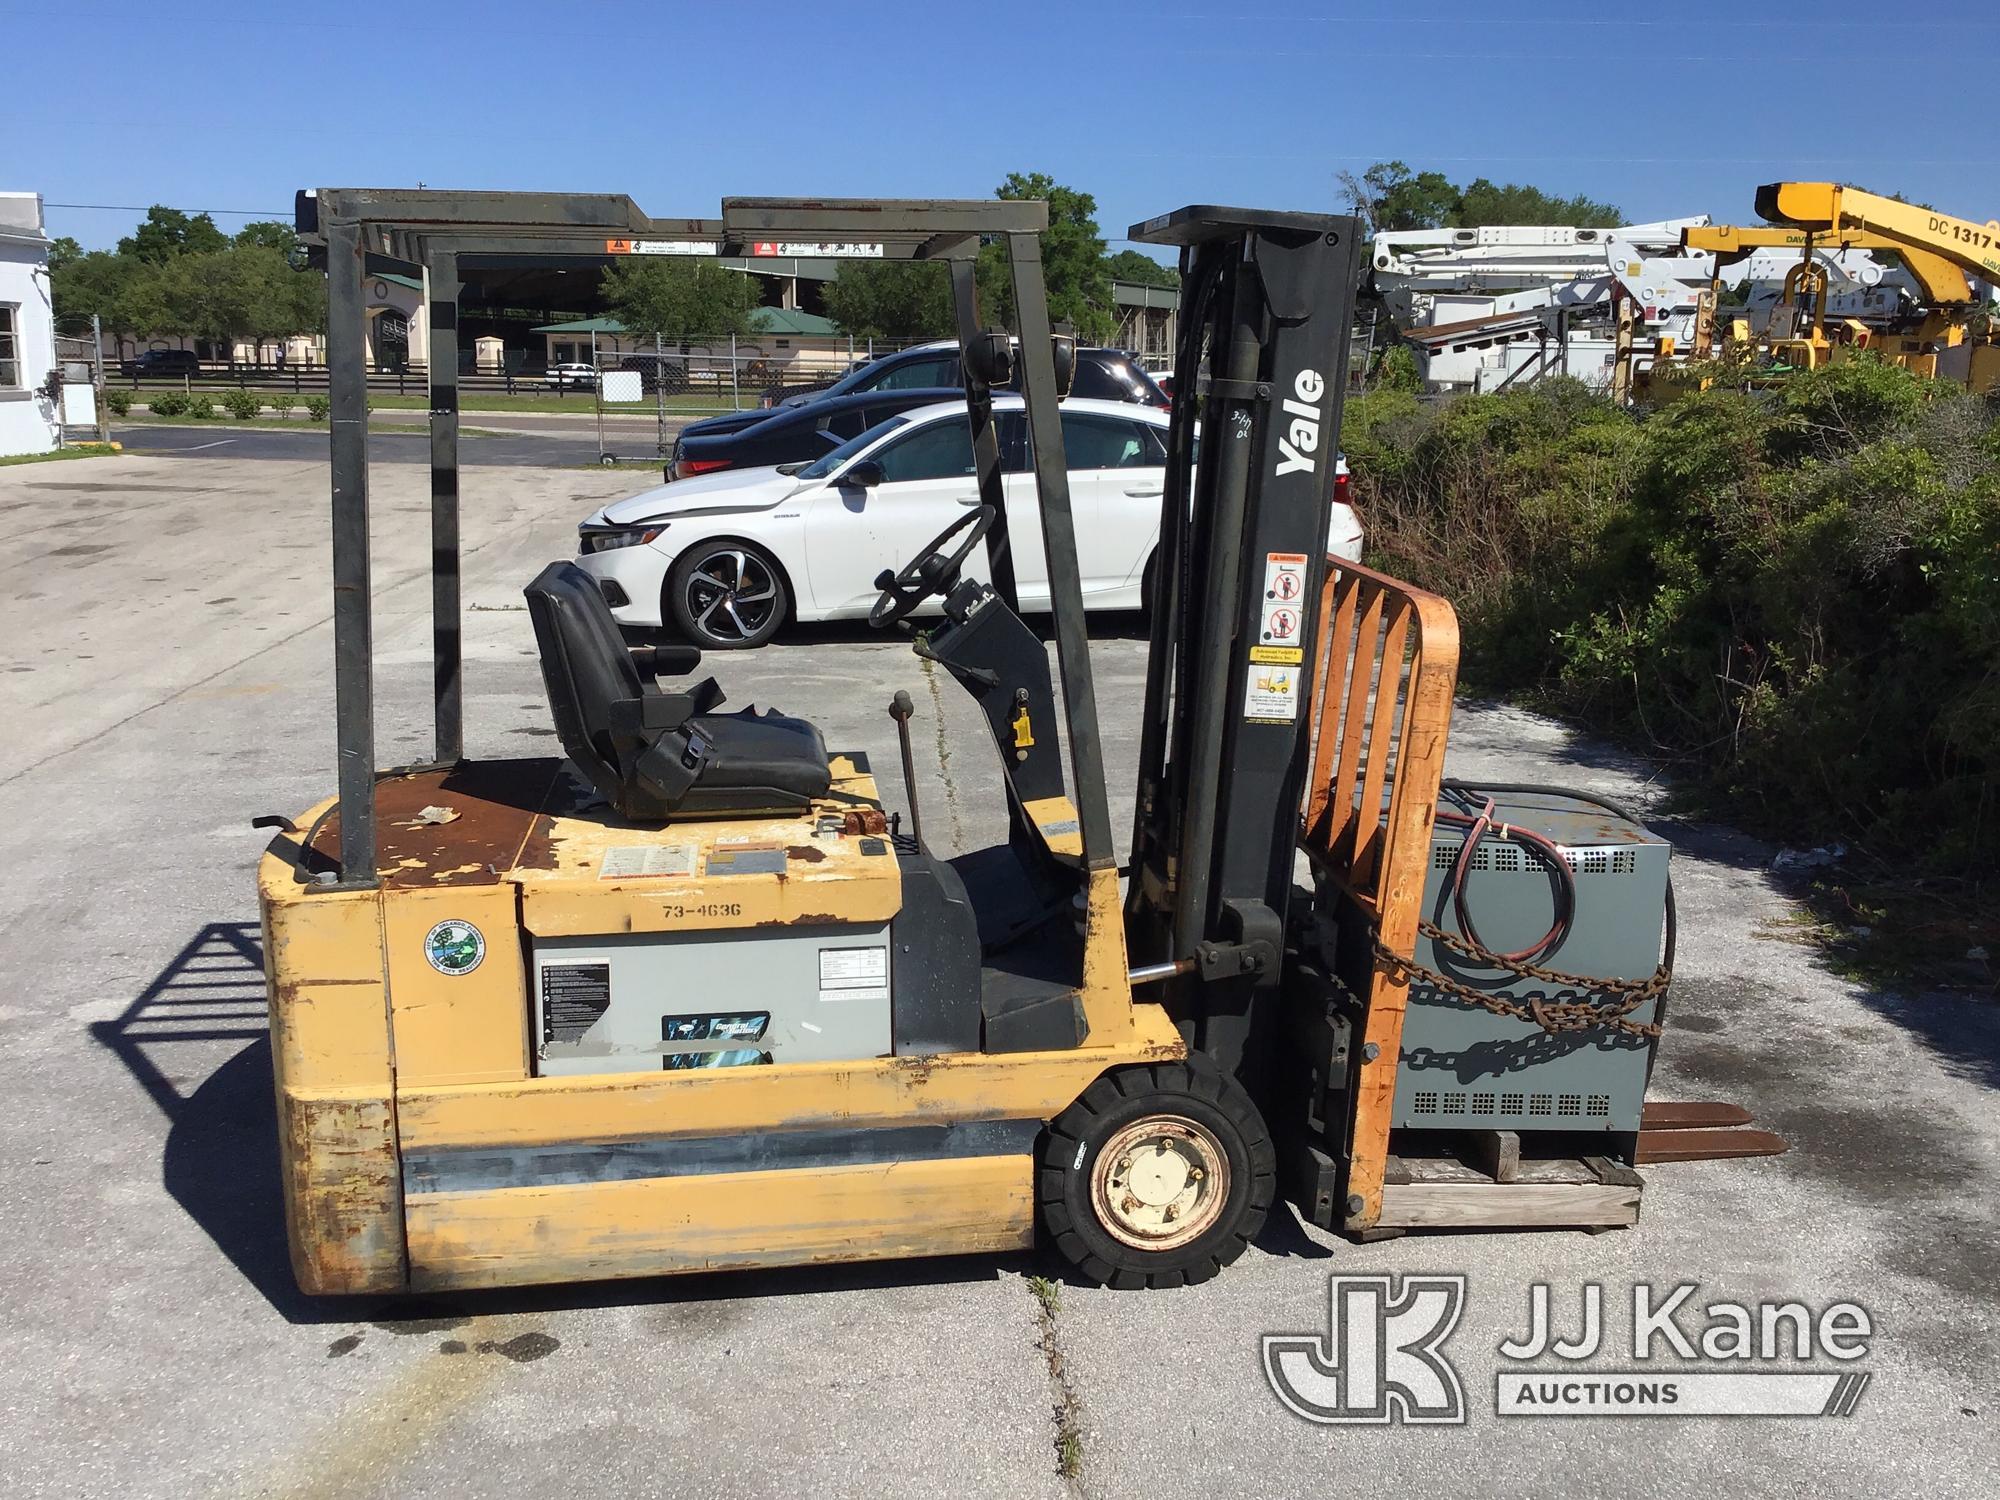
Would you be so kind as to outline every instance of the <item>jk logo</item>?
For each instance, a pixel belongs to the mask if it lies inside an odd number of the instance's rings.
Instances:
[[[1265,1334],[1262,1343],[1266,1376],[1281,1402],[1296,1415],[1314,1423],[1406,1423],[1463,1424],[1467,1419],[1459,1374],[1440,1350],[1460,1319],[1466,1288],[1465,1276],[1405,1276],[1397,1290],[1389,1276],[1329,1276],[1329,1322],[1325,1334]]]

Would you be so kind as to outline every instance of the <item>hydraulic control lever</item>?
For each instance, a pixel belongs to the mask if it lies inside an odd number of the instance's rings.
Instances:
[[[919,811],[909,727],[909,722],[914,710],[912,701],[907,691],[899,690],[894,694],[888,713],[897,722],[902,765],[913,835],[922,844],[921,820]]]

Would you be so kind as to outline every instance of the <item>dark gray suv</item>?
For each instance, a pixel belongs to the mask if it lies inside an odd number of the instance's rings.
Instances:
[[[794,406],[833,396],[960,386],[961,380],[956,340],[922,345],[884,355],[857,366],[837,380],[826,384],[775,387],[765,392],[760,403],[765,407]],[[1078,347],[1069,396],[1129,402],[1163,408],[1171,402],[1128,352],[1109,348]]]

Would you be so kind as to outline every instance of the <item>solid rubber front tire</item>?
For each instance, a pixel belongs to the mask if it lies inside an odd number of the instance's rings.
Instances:
[[[1102,1076],[1048,1128],[1037,1174],[1037,1204],[1041,1219],[1058,1250],[1086,1276],[1117,1288],[1168,1287],[1205,1282],[1238,1258],[1261,1227],[1275,1195],[1275,1155],[1266,1125],[1245,1090],[1204,1055],[1194,1053],[1184,1062],[1122,1068]],[[1134,1128],[1158,1120],[1163,1132],[1185,1132],[1226,1159],[1227,1184],[1209,1222],[1194,1239],[1157,1249],[1135,1246],[1129,1225],[1122,1234],[1105,1213],[1102,1184],[1115,1179],[1116,1163],[1100,1161],[1106,1145],[1131,1137]]]

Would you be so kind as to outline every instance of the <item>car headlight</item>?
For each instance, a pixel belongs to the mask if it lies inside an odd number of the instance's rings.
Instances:
[[[648,544],[664,533],[669,524],[664,521],[651,521],[632,527],[580,526],[580,551],[584,554],[600,553],[623,548]]]

